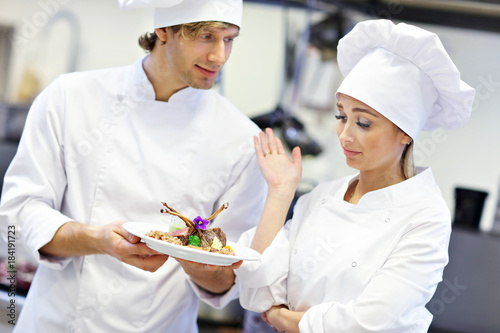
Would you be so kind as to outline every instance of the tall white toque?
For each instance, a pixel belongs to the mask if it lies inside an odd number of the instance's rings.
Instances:
[[[349,33],[340,40],[338,47],[338,63],[341,73],[346,77],[336,92],[350,96],[368,105],[390,120],[413,139],[416,139],[421,130],[433,130],[438,128],[453,129],[459,128],[469,119],[475,94],[475,90],[461,80],[459,71],[449,56],[437,35],[423,29],[403,23],[395,24],[388,20],[368,20],[357,24]]]
[[[243,4],[243,0],[119,0],[119,6],[124,9],[143,8],[154,8],[154,28],[160,28],[189,23],[208,21],[216,21],[230,23],[241,27]]]

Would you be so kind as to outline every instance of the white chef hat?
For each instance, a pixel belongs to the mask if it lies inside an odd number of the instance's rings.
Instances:
[[[388,20],[368,20],[357,24],[349,33],[340,40],[338,47],[338,63],[340,71],[346,77],[336,92],[348,95],[368,105],[386,117],[415,140],[421,130],[433,130],[437,128],[455,129],[460,127],[469,119],[475,94],[475,90],[460,79],[460,73],[447,53],[437,35],[417,27],[402,23],[396,25]]]
[[[243,5],[242,0],[118,0],[121,8],[154,8],[154,28],[162,28],[181,24],[205,21],[219,21],[233,24],[241,27]]]

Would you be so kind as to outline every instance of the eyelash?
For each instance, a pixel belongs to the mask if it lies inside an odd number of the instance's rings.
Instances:
[[[366,129],[370,127],[370,124],[366,124],[359,121],[357,121],[356,124],[361,127],[361,128]],[[342,120],[344,123],[347,119],[347,117],[346,116],[336,115],[335,114],[335,118],[338,120]]]

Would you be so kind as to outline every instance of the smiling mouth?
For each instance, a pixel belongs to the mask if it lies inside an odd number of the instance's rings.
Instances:
[[[218,72],[218,70],[210,70],[202,67],[198,65],[196,65],[197,69],[204,75],[208,77],[213,77],[217,76]]]

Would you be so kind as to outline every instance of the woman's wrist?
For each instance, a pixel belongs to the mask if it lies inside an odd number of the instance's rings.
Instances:
[[[299,323],[301,319],[304,314],[304,312],[298,312],[287,309],[289,308],[284,307],[279,310],[279,317],[282,321],[283,328],[284,326],[287,333],[290,333],[299,332]]]
[[[267,192],[267,196],[268,200],[274,200],[280,203],[284,203],[289,205],[292,201],[295,195],[295,191],[297,190],[297,186],[283,185],[274,185],[276,186],[269,187]]]

